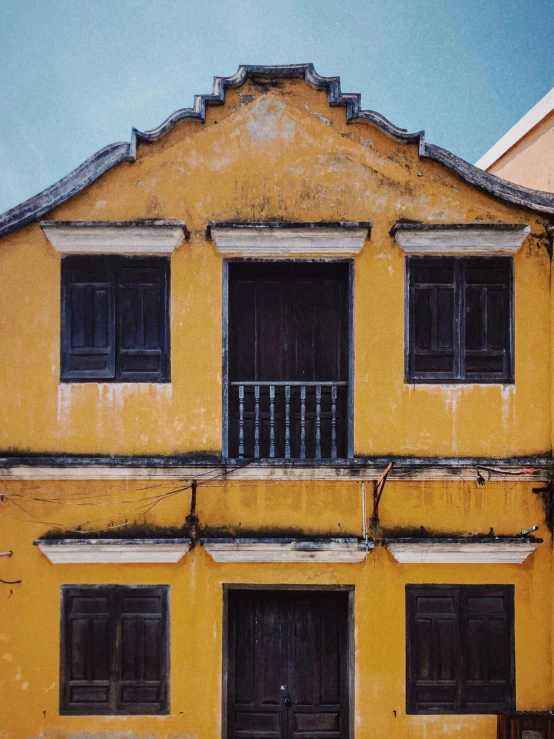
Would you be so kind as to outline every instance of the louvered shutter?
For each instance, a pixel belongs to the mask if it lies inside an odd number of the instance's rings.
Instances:
[[[64,632],[62,636],[62,710],[71,713],[108,713],[113,705],[113,685],[112,681],[115,628],[114,590],[89,588],[65,589],[63,602],[64,612]]]
[[[113,261],[110,257],[67,256],[62,259],[62,308],[61,331],[61,380],[115,379],[115,345],[114,322],[115,300],[114,268]]]
[[[118,711],[122,713],[160,713],[167,709],[167,590],[163,588],[120,588],[117,593],[118,624],[117,685],[117,695],[116,700]]]
[[[169,379],[169,260],[165,258],[155,259],[128,258],[117,261],[117,377],[123,381],[142,381],[159,382]]]
[[[465,306],[465,319],[463,327],[465,336],[463,358],[465,376],[468,380],[482,378],[504,380],[513,379],[510,330],[511,324],[512,281],[512,259],[499,257],[500,258],[463,259],[463,287]]]
[[[513,634],[513,586],[504,586],[497,589],[467,588],[462,589],[461,612],[461,635],[463,662],[462,671],[462,701],[465,712],[472,713],[498,712],[508,710],[513,706],[513,681],[512,677],[514,657]]]
[[[443,588],[407,587],[406,592],[407,642],[407,701],[408,713],[450,713],[459,711],[459,692],[458,667],[460,659],[459,646],[459,591],[455,588]]]
[[[425,258],[413,257],[408,259],[410,293],[409,298],[409,341],[408,374],[409,379],[455,378],[458,372],[459,354],[457,343],[456,301],[457,295],[455,287],[456,261],[451,258]]]

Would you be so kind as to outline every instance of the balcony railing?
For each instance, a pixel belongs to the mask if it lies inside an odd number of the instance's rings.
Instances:
[[[346,457],[348,433],[347,424],[347,382],[285,382],[231,382],[229,397],[229,450],[231,458],[332,459]]]

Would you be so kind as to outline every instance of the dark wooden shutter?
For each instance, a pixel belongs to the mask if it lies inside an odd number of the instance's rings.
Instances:
[[[465,713],[484,714],[510,710],[515,702],[514,633],[514,586],[430,586],[406,586],[407,652],[407,713]]]
[[[117,379],[124,381],[144,381],[159,382],[169,379],[169,259],[121,258],[117,263]]]
[[[459,629],[459,592],[457,588],[407,587],[406,593],[407,643],[407,713],[450,713],[459,711],[459,668],[460,658]]]
[[[269,264],[230,264],[230,282],[229,370],[231,381],[348,381],[348,264],[297,263],[293,264],[273,263]]]
[[[407,262],[407,279],[409,288],[407,328],[406,376],[408,380],[430,381],[513,382],[513,325],[512,316],[513,294],[513,260],[507,257],[480,258],[450,257],[408,257]]]
[[[115,298],[114,262],[110,257],[68,256],[62,259],[61,373],[61,380],[115,379],[115,347],[114,324]]]
[[[463,364],[466,379],[488,379],[509,380],[513,379],[511,346],[512,260],[508,258],[495,258],[463,259],[463,286],[465,307]]]
[[[409,283],[409,343],[408,374],[411,379],[455,378],[458,372],[459,360],[459,349],[457,345],[456,291],[455,286],[456,260],[452,258],[425,258],[413,257],[408,259]]]
[[[513,640],[513,586],[504,586],[496,588],[463,588],[461,602],[461,619],[462,671],[461,680],[462,702],[466,713],[493,713],[509,710],[514,703],[513,688],[514,647]]]
[[[62,591],[61,688],[61,713],[85,714],[151,714],[166,713],[168,708],[168,629],[168,587],[85,586],[81,587],[64,587]]]
[[[167,588],[150,588],[120,588],[117,592],[118,649],[116,675],[116,703],[118,711],[122,713],[159,713],[167,710],[167,664],[168,660],[167,647]]]
[[[61,698],[62,710],[71,713],[109,713],[113,703],[113,663],[115,632],[115,602],[113,590],[90,588],[68,588],[63,590],[63,622],[61,660]]]

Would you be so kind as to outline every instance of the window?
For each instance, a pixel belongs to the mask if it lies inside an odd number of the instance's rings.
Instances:
[[[71,714],[159,714],[168,712],[169,630],[168,603],[168,587],[96,586],[77,587],[64,585],[62,592],[61,677],[61,712]]]
[[[514,705],[514,618],[513,614],[514,586],[425,586],[407,585],[406,590],[407,655],[407,714],[438,714],[457,713],[471,714],[494,713],[512,709]]]
[[[508,257],[426,257],[412,256],[407,258],[407,283],[409,308],[407,322],[406,379],[411,382],[513,382],[513,299],[512,276],[513,260]]]
[[[169,380],[169,259],[119,256],[67,256],[62,258],[61,372],[61,379],[65,381],[82,381],[161,382]]]
[[[228,377],[228,433],[229,453],[232,458],[266,458],[333,459],[348,455],[348,416],[350,345],[350,262],[343,261],[331,262],[229,263]]]

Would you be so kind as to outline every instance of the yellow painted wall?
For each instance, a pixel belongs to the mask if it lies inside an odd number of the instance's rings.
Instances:
[[[206,124],[185,121],[154,145],[139,145],[137,162],[118,165],[85,191],[47,215],[53,220],[114,220],[160,218],[184,220],[192,235],[171,261],[171,384],[59,383],[60,259],[35,223],[0,240],[0,449],[13,452],[128,454],[220,453],[222,428],[222,261],[206,234],[207,222],[216,220],[373,221],[372,236],[355,262],[355,454],[406,455],[499,456],[549,454],[552,448],[552,366],[550,264],[542,217],[488,197],[436,163],[419,159],[415,146],[396,143],[368,123],[346,124],[344,108],[329,108],[326,95],[296,80],[271,87],[249,83],[228,93],[226,105],[208,109]],[[516,533],[538,522],[545,543],[522,565],[465,566],[398,565],[381,545],[360,565],[216,565],[200,547],[177,565],[51,565],[31,541],[56,526],[65,531],[83,524],[89,532],[142,518],[155,496],[176,490],[177,482],[1,482],[0,550],[13,550],[13,557],[0,559],[0,579],[23,579],[20,585],[0,585],[0,739],[68,739],[165,738],[215,739],[221,735],[222,583],[355,585],[356,663],[356,739],[467,737],[494,739],[496,719],[486,716],[406,717],[404,588],[407,583],[515,583],[517,706],[528,710],[552,707],[552,549],[541,503],[529,483],[401,482],[389,481],[381,505],[381,536],[394,529],[424,526],[430,533]],[[388,231],[401,218],[437,223],[500,222],[530,224],[532,234],[515,259],[516,385],[409,386],[404,383],[404,258]],[[59,717],[59,586],[72,583],[169,584],[171,588],[171,714],[166,717]],[[361,534],[360,484],[348,480],[328,483],[216,482],[199,487],[198,510],[201,525],[238,533],[299,530],[304,534]],[[146,516],[146,523],[181,526],[190,506],[188,491],[161,500]]]
[[[551,537],[543,522],[543,508],[530,483],[489,482],[482,488],[471,482],[391,482],[385,487],[380,510],[383,536],[396,527],[424,525],[432,533],[486,533],[491,525],[498,534],[515,533],[536,522],[545,541],[523,565],[399,565],[381,545],[361,564],[216,564],[200,546],[175,565],[52,565],[31,542],[50,527],[47,523],[17,523],[12,519],[29,519],[16,502],[39,520],[71,526],[106,514],[102,526],[119,519],[117,511],[133,509],[139,497],[172,492],[175,482],[144,490],[144,483],[42,483],[38,492],[35,483],[2,483],[0,542],[15,553],[12,558],[0,561],[2,580],[22,579],[21,585],[0,585],[0,717],[0,739],[26,739],[30,737],[95,739],[184,737],[214,739],[221,736],[222,621],[223,583],[263,584],[352,585],[355,589],[355,739],[392,737],[422,739],[461,737],[492,739],[497,735],[494,716],[407,716],[405,705],[405,585],[410,583],[515,584],[516,696],[519,710],[551,708],[553,697],[550,655],[552,634]],[[59,677],[60,588],[61,584],[169,584],[171,588],[171,711],[169,716],[58,716]],[[297,484],[221,482],[198,487],[198,510],[201,526],[227,526],[232,530],[301,527],[304,533],[361,533],[361,483],[354,482]],[[147,518],[151,523],[180,525],[188,510],[191,494],[187,491],[162,502]],[[82,507],[33,501],[33,497],[79,502],[85,488],[90,504]],[[91,501],[112,501],[110,507],[90,505]]]
[[[468,185],[437,163],[418,159],[416,146],[396,143],[368,123],[345,124],[345,109],[328,107],[326,94],[294,80],[268,91],[251,83],[229,93],[225,106],[208,108],[207,123],[182,122],[156,144],[139,146],[137,162],[121,164],[47,216],[56,220],[120,220],[150,217],[185,220],[192,236],[171,259],[171,383],[162,385],[111,383],[59,384],[60,259],[35,223],[0,240],[0,330],[5,351],[0,355],[0,448],[15,451],[120,454],[176,454],[221,451],[222,384],[222,260],[205,234],[210,220],[271,220],[309,221],[372,220],[372,236],[355,262],[355,454],[498,456],[545,454],[551,450],[550,266],[544,230],[545,218],[495,199]],[[405,385],[404,380],[404,257],[388,231],[400,217],[434,223],[501,222],[529,224],[533,232],[515,259],[515,386],[487,385]]]
[[[510,149],[492,165],[487,169],[491,173],[520,185],[549,192],[554,192],[554,110],[543,119],[540,123],[524,136]]]

